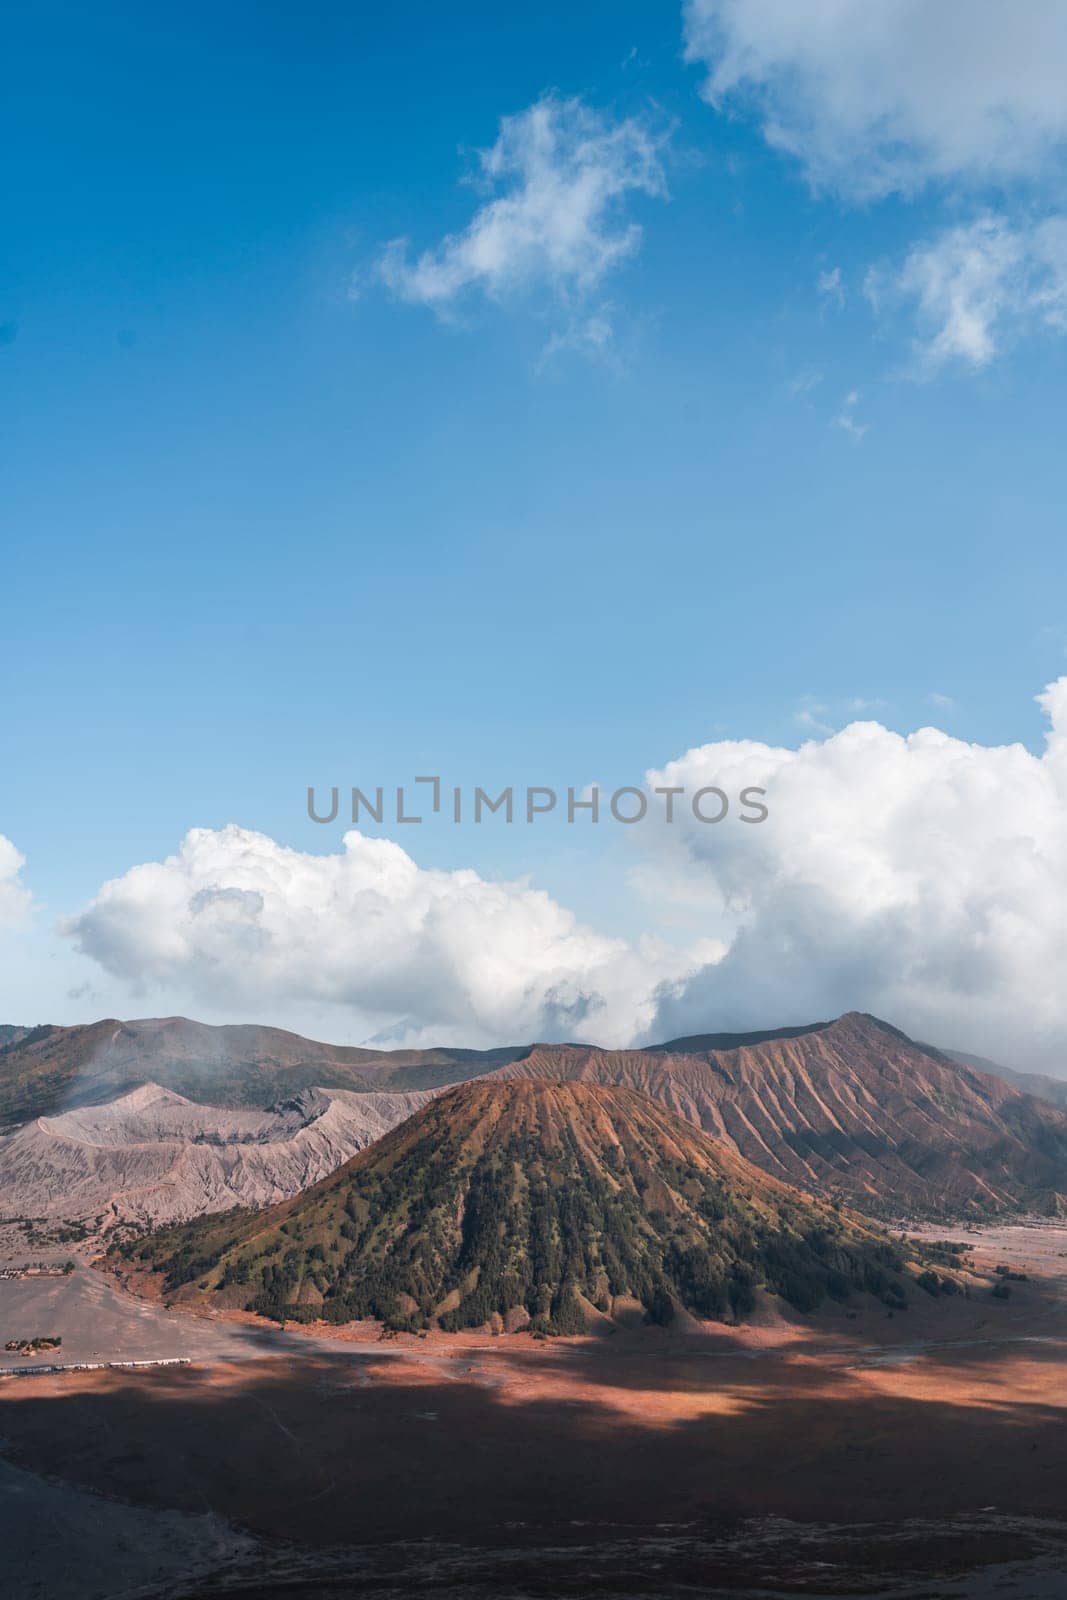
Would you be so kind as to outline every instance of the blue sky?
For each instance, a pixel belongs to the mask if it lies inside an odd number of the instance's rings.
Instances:
[[[302,853],[338,852],[341,829],[317,829],[303,816],[306,784],[396,783],[430,770],[460,784],[633,784],[695,746],[741,738],[791,748],[864,717],[904,734],[931,722],[967,746],[1043,748],[1046,720],[1033,697],[1065,669],[1062,404],[1065,345],[1053,313],[1065,278],[1037,227],[1060,214],[1059,130],[1042,111],[1028,168],[944,146],[909,100],[915,170],[860,194],[874,136],[853,122],[857,171],[820,171],[812,142],[787,151],[768,141],[775,55],[715,106],[700,91],[722,51],[686,63],[682,9],[648,4],[416,7],[379,15],[364,7],[77,8],[43,4],[15,13],[2,130],[10,164],[0,299],[4,626],[0,635],[0,831],[18,851],[33,906],[10,939],[3,1018],[73,1020],[107,1008],[245,1015],[258,997],[207,992],[187,968],[134,979],[101,945],[54,932],[109,880],[175,852],[187,830],[237,824]],[[514,279],[475,277],[432,304],[413,278],[420,251],[447,264],[447,241],[521,178],[477,186],[478,153],[536,105],[579,106],[603,139],[625,127],[649,142],[657,180],[643,190],[626,170],[598,225],[619,248],[609,267],[558,271],[538,258]],[[530,881],[607,938],[723,936],[720,911],[670,916],[633,890],[633,844],[618,831],[460,829],[437,821],[400,840],[421,867]],[[944,240],[987,219],[973,245],[985,276],[952,280],[975,299],[991,349],[974,345],[974,321],[943,338]],[[271,1014],[360,1038],[381,1023],[341,996],[262,994]],[[751,6],[709,3],[698,11],[751,51]],[[382,252],[407,238],[406,277],[389,279]],[[829,42],[825,59],[846,83],[851,59]],[[750,1005],[802,1006],[793,990]]]

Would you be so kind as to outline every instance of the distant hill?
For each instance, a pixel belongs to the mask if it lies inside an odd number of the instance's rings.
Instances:
[[[329,1173],[424,1104],[431,1092],[390,1093],[309,1089],[269,1110],[229,1110],[196,1103],[151,1083],[101,1105],[86,1106],[34,1120],[0,1139],[0,1191],[5,1215],[105,1228],[117,1222],[151,1225],[247,1205],[263,1205],[303,1190]]]
[[[72,1028],[38,1028],[0,1050],[0,1129],[118,1097],[152,1081],[192,1101],[230,1108],[265,1107],[312,1089],[389,1093],[436,1090],[483,1076],[629,1086],[727,1143],[771,1176],[823,1194],[836,1195],[875,1216],[981,1217],[1020,1210],[1058,1213],[1067,1194],[1067,1103],[1059,1104],[1055,1082],[984,1070],[940,1049],[917,1043],[887,1023],[858,1012],[834,1021],[744,1034],[708,1033],[639,1050],[608,1050],[577,1044],[536,1044],[481,1051],[454,1049],[379,1051],[310,1041],[283,1030],[254,1026],[212,1027],[180,1018],[108,1021]]]
[[[9,1045],[16,1043],[30,1031],[28,1028],[14,1025],[8,1025],[0,1024],[0,1050]]]
[[[405,1091],[438,1088],[488,1070],[523,1053],[518,1047],[483,1052],[454,1049],[381,1051],[319,1043],[279,1029],[254,1025],[211,1026],[180,1017],[122,1022],[113,1018],[78,1027],[38,1027],[0,1048],[0,1129],[77,1106],[112,1099],[150,1081],[196,1101],[230,1107],[265,1106],[314,1086],[335,1089]]]
[[[741,1155],[776,1178],[822,1193],[834,1193],[874,1215],[981,1215],[1023,1209],[1059,1211],[1067,1194],[1067,1115],[1005,1082],[912,1041],[896,1029],[865,1014],[850,1013],[829,1024],[754,1036],[752,1043],[675,1053],[682,1041],[650,1050],[606,1051],[584,1046],[537,1046],[520,1060],[498,1068],[493,1076],[628,1085],[732,1145]]]
[[[774,1040],[798,1038],[806,1034],[818,1032],[829,1026],[827,1022],[815,1023],[760,1031],[708,1033],[677,1038],[658,1045],[648,1047],[649,1052],[657,1054],[687,1054],[717,1052],[762,1044]]]
[[[969,1053],[945,1049],[942,1054],[952,1060],[1001,1079],[1022,1092],[1030,1094],[1062,1108],[1067,1108],[1067,1080],[1016,1070]]]
[[[682,1307],[703,1319],[745,1318],[761,1286],[801,1310],[863,1291],[900,1306],[906,1298],[907,1264],[897,1245],[858,1218],[802,1195],[755,1169],[731,1148],[626,1087],[483,1079],[449,1090],[307,1193],[257,1214],[229,1216],[157,1234],[138,1253],[165,1277],[167,1292],[240,1304],[273,1318],[380,1319],[393,1326],[532,1326],[555,1332],[580,1332],[595,1316],[612,1317],[638,1306],[655,1320],[669,1321]]]

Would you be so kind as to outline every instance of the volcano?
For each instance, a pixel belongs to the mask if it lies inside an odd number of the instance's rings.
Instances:
[[[704,1320],[743,1320],[763,1288],[802,1311],[864,1291],[894,1306],[906,1303],[907,1262],[897,1244],[858,1217],[812,1198],[761,1172],[732,1149],[629,1087],[478,1079],[440,1095],[316,1187],[263,1212],[212,1219],[158,1234],[139,1250],[144,1262],[165,1275],[165,1289],[183,1299],[216,1298],[279,1319],[346,1321],[370,1317],[396,1328],[507,1326],[570,1334],[639,1306],[651,1320],[668,1322],[683,1309]]]

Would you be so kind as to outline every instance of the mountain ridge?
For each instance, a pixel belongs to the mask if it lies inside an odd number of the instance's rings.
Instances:
[[[143,1228],[245,1205],[265,1205],[298,1192],[321,1179],[423,1105],[433,1091],[359,1094],[314,1088],[266,1110],[230,1109],[200,1104],[156,1084],[145,1084],[111,1101],[39,1117],[0,1139],[0,1191],[5,1195],[5,1208],[37,1223],[81,1224],[92,1232],[122,1224]]]
[[[591,1318],[616,1316],[635,1301],[652,1320],[670,1321],[681,1309],[713,1321],[746,1316],[762,1287],[803,1311],[862,1290],[895,1307],[906,1303],[906,1262],[899,1247],[867,1222],[766,1176],[731,1149],[634,1090],[619,1086],[481,1078],[448,1090],[311,1190],[264,1212],[224,1217],[155,1235],[135,1252],[148,1267],[164,1275],[166,1292],[190,1300],[222,1300],[279,1319],[347,1321],[370,1316],[395,1327],[530,1327],[562,1333],[583,1331]]]
[[[259,1109],[314,1088],[359,1094],[437,1090],[479,1077],[533,1078],[620,1084],[647,1093],[781,1180],[841,1197],[877,1216],[981,1217],[1016,1211],[1060,1212],[1067,1202],[1067,1108],[1027,1093],[1027,1087],[909,1038],[891,1024],[856,1011],[831,1021],[745,1034],[705,1034],[642,1049],[613,1050],[593,1045],[540,1043],[489,1050],[374,1051],[352,1046],[332,1046],[248,1023],[219,1029],[180,1018],[104,1021],[71,1029],[40,1028],[0,1051],[0,1128],[106,1101],[152,1079],[198,1103]]]
[[[193,1100],[234,1107],[258,1107],[313,1086],[331,1089],[407,1091],[438,1088],[519,1056],[525,1047],[506,1047],[485,1051],[445,1048],[386,1051],[326,1044],[283,1030],[255,1024],[209,1025],[181,1017],[122,1020],[110,1018],[66,1028],[43,1024],[0,1048],[0,1130],[76,1105],[110,1100],[147,1081],[158,1081]]]
[[[1017,1070],[977,1055],[946,1048],[941,1054],[956,1062],[972,1068],[988,1076],[996,1077],[1022,1092],[1046,1101],[1062,1109],[1067,1108],[1067,1080],[1054,1078],[1044,1074]]]
[[[802,1187],[835,1193],[875,1215],[986,1215],[1021,1209],[1061,1210],[1067,1193],[1067,1116],[1000,1080],[911,1041],[903,1032],[864,1013],[852,1012],[816,1029],[796,1030],[734,1049],[680,1054],[651,1050],[605,1051],[585,1046],[538,1046],[519,1061],[495,1068],[494,1077],[534,1076],[572,1081],[623,1083],[648,1094],[704,1130],[732,1143],[739,1153],[773,1176]]]

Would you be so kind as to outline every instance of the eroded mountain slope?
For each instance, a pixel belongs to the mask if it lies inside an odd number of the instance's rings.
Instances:
[[[801,1187],[840,1195],[876,1214],[979,1214],[1023,1208],[1059,1210],[1067,1193],[1067,1118],[1061,1110],[1021,1092],[1003,1081],[916,1044],[895,1029],[864,1014],[850,1013],[832,1023],[734,1048],[674,1053],[674,1049],[606,1051],[576,1046],[537,1046],[520,1061],[498,1068],[492,1076],[622,1084],[651,1096],[688,1121],[724,1140],[765,1172]]]
[[[164,1232],[127,1252],[164,1276],[166,1292],[242,1306],[279,1319],[321,1317],[338,1322],[373,1316],[393,1326],[518,1327],[529,1321],[547,1331],[578,1332],[597,1314],[608,1319],[636,1301],[654,1320],[669,1321],[683,1308],[704,1319],[744,1318],[761,1287],[806,1311],[828,1296],[841,1300],[866,1291],[897,1307],[907,1299],[908,1265],[900,1247],[858,1217],[790,1188],[756,1169],[726,1143],[712,1138],[643,1095],[619,1086],[480,1079],[446,1092],[306,1194],[261,1213],[221,1217]]]
[[[0,1184],[4,1215],[108,1225],[119,1220],[147,1226],[241,1206],[261,1206],[306,1189],[399,1123],[430,1099],[429,1091],[400,1094],[312,1089],[268,1110],[228,1109],[196,1103],[151,1083],[103,1105],[79,1107],[53,1117],[40,1118],[0,1140]]]

